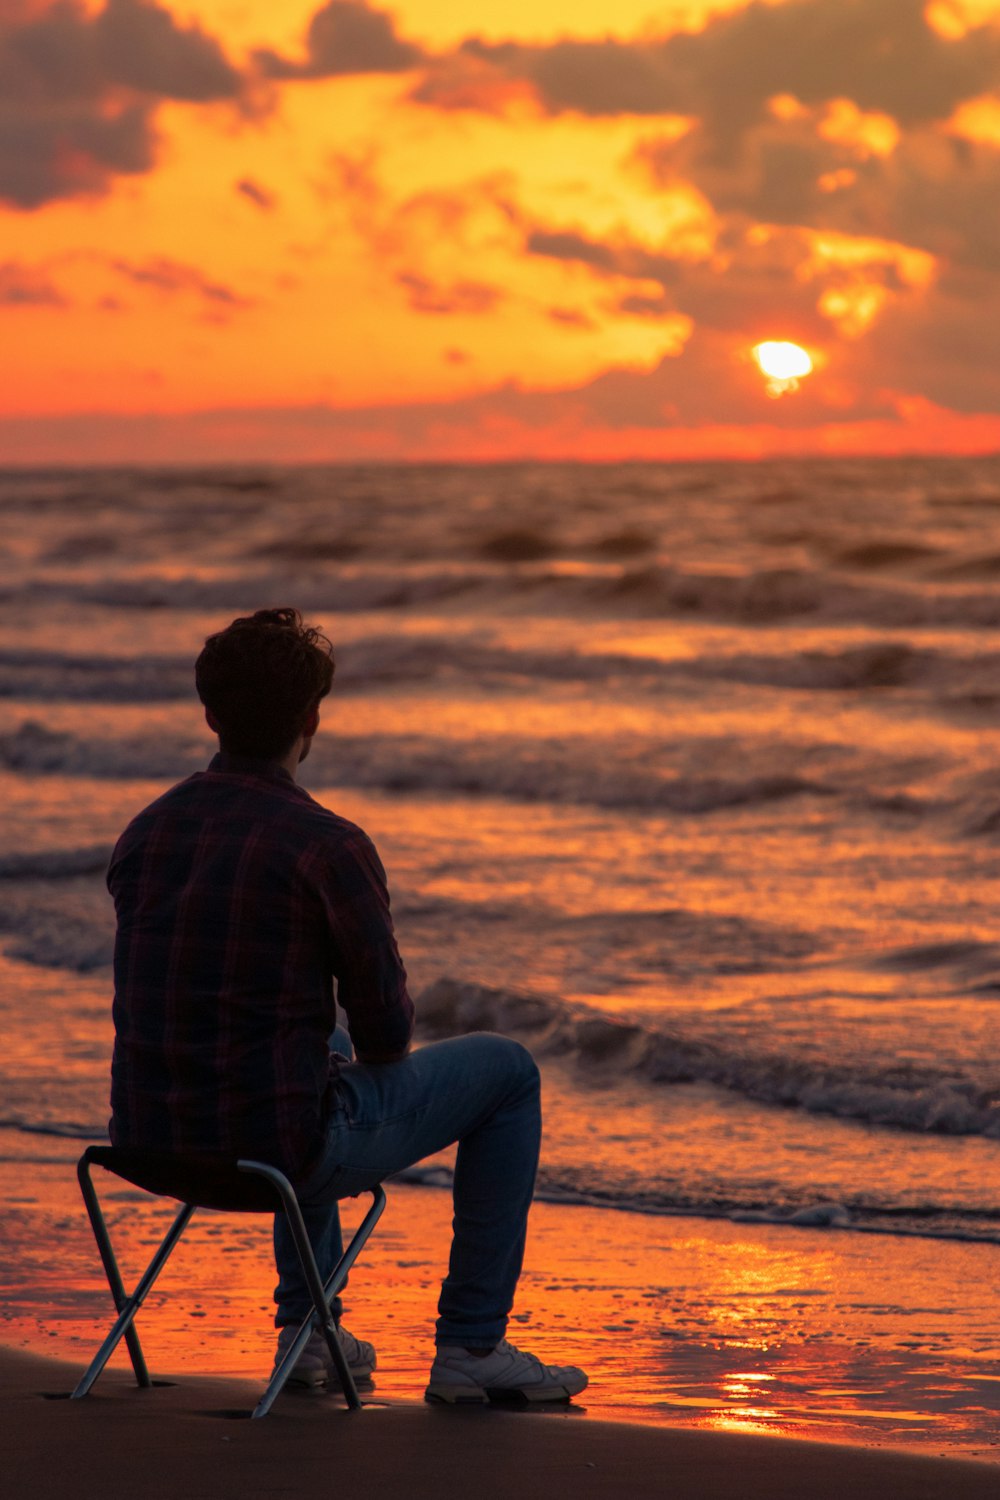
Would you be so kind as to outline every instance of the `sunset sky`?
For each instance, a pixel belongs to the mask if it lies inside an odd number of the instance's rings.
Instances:
[[[729,457],[790,453],[994,451],[1000,441],[1000,0],[479,0],[401,0],[383,8],[345,0],[0,0],[0,462]],[[815,368],[794,390],[770,391],[751,350],[762,340],[791,340],[808,350]]]

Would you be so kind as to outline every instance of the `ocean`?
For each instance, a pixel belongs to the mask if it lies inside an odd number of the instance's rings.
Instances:
[[[756,463],[15,471],[0,473],[0,925],[4,1050],[0,1055],[0,1158],[9,1163],[75,1158],[81,1141],[104,1137],[107,1115],[113,915],[102,878],[113,841],[130,816],[172,782],[204,766],[214,749],[193,690],[193,661],[207,633],[258,607],[293,603],[333,639],[338,671],[302,781],[313,795],[372,834],[388,871],[398,935],[417,1004],[421,1041],[480,1027],[518,1037],[536,1052],[545,1077],[546,1119],[539,1197],[596,1207],[931,1241],[1000,1243],[1000,951],[995,918],[1000,877],[1000,458],[834,459]],[[414,1182],[447,1182],[444,1158],[413,1170]]]

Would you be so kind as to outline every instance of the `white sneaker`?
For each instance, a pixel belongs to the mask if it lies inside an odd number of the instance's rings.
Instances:
[[[323,1386],[329,1380],[339,1385],[337,1376],[324,1335],[317,1328],[311,1334],[288,1379],[288,1385],[314,1389]],[[372,1344],[356,1338],[347,1330],[338,1324],[337,1336],[352,1375],[357,1382],[369,1381],[377,1363],[376,1354]],[[275,1369],[284,1357],[299,1331],[297,1325],[286,1325],[279,1330],[275,1364]]]
[[[531,1353],[523,1353],[503,1339],[486,1357],[476,1357],[460,1346],[438,1346],[425,1395],[426,1401],[459,1404],[510,1403],[567,1401],[584,1390],[588,1383],[587,1374],[575,1367],[545,1366]]]

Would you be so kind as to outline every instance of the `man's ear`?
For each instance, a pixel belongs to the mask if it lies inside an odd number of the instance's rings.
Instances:
[[[220,726],[212,712],[206,706],[205,711],[205,718],[209,728],[217,735],[221,734]]]
[[[312,738],[317,732],[319,725],[319,705],[317,704],[310,711],[303,724],[301,732],[306,738]]]

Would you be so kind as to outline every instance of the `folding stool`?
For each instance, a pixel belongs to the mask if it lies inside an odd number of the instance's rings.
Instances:
[[[72,1400],[86,1396],[124,1336],[138,1385],[149,1388],[152,1383],[134,1324],[136,1313],[154,1284],[197,1207],[237,1212],[272,1213],[281,1208],[287,1215],[303,1271],[314,1305],[251,1415],[265,1417],[287,1381],[314,1328],[322,1329],[349,1408],[356,1410],[362,1405],[336,1333],[330,1308],[383,1211],[386,1200],[381,1185],[371,1188],[373,1202],[325,1285],[321,1279],[295,1191],[286,1177],[275,1167],[254,1160],[222,1162],[114,1147],[90,1146],[78,1162],[77,1175],[118,1315],[104,1342],[72,1394]],[[151,1193],[178,1200],[182,1207],[130,1296],[126,1293],[90,1172],[94,1164]]]

